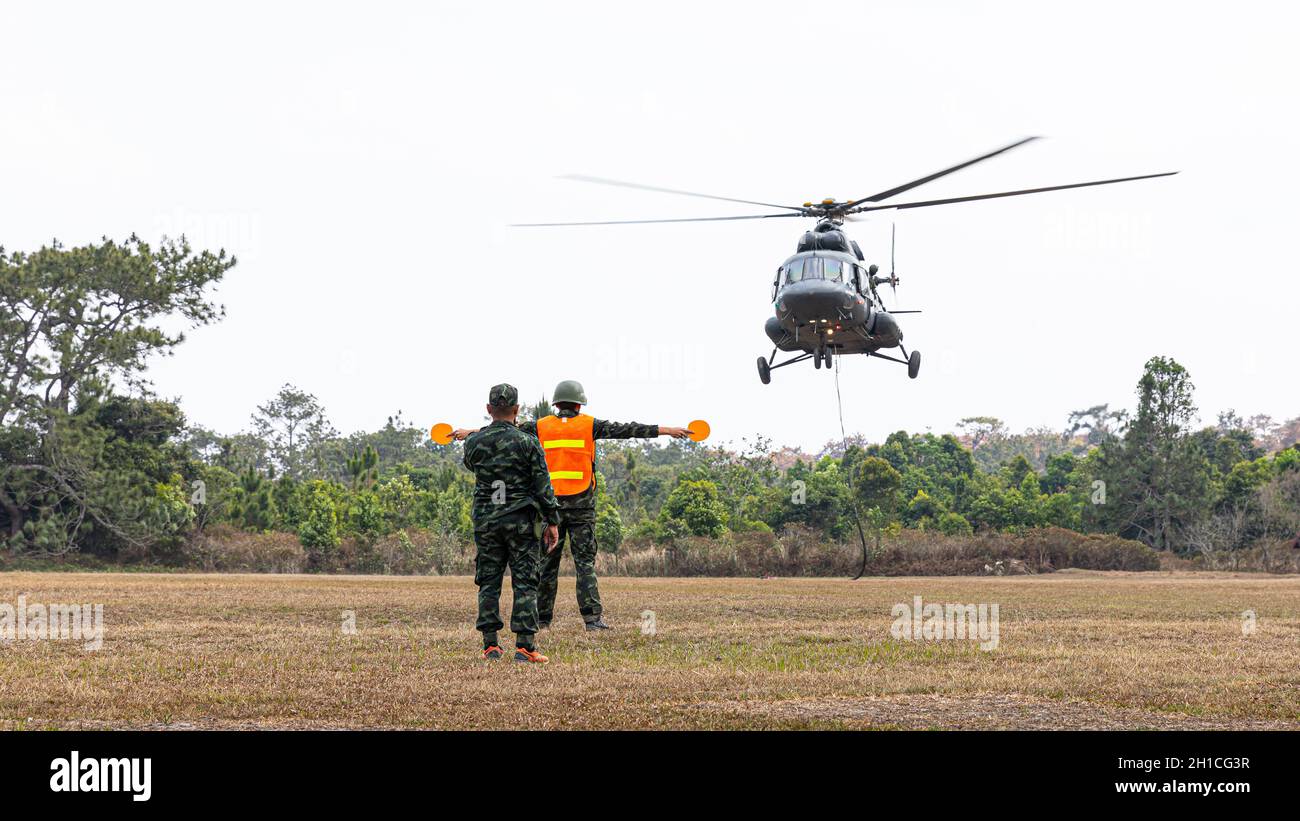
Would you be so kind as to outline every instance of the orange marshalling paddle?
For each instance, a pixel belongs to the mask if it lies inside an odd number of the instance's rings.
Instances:
[[[433,441],[440,445],[446,445],[451,443],[453,429],[451,425],[446,423],[438,423],[433,426],[430,431],[430,436]]]
[[[709,424],[703,420],[695,420],[688,425],[689,437],[692,441],[698,442],[706,440],[711,433]]]

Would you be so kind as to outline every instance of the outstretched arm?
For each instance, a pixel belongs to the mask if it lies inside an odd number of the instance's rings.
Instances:
[[[683,438],[689,435],[689,429],[681,427],[642,424],[637,422],[621,423],[604,420],[595,420],[593,427],[593,438],[600,439],[654,438],[658,436],[671,436],[675,438]]]

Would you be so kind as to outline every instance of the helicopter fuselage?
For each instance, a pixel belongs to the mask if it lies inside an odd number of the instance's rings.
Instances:
[[[802,250],[786,260],[778,270],[773,296],[774,316],[767,320],[764,331],[780,351],[829,352],[836,354],[863,353],[899,346],[903,336],[894,317],[880,308],[870,284],[870,272],[857,254],[834,250]]]

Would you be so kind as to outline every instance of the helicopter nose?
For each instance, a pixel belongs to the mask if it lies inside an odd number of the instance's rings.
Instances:
[[[851,296],[845,287],[836,283],[820,281],[806,281],[790,285],[782,295],[786,308],[802,322],[822,320],[833,321],[838,318],[842,309],[853,307]]]

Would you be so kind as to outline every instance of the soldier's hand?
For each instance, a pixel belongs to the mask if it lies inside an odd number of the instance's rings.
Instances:
[[[558,545],[559,541],[558,526],[553,524],[547,526],[543,534],[542,541],[547,553],[553,552]]]
[[[687,438],[691,433],[689,429],[684,427],[668,427],[662,426],[658,429],[661,435],[668,435],[678,439]]]
[[[473,433],[478,432],[473,429],[454,429],[451,434],[452,438],[458,441],[462,441]]]

